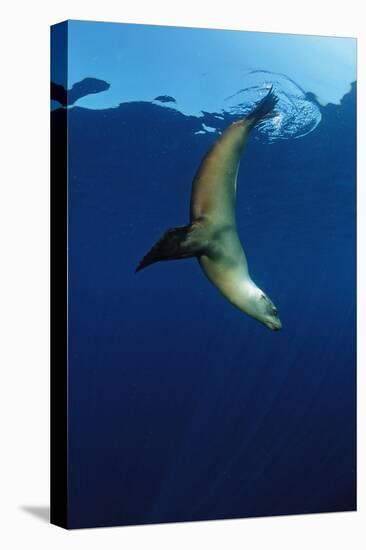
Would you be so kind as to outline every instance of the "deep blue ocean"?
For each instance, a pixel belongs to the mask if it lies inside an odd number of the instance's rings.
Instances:
[[[217,137],[216,132],[196,133],[203,121],[209,125],[211,114],[203,113],[202,120],[180,113],[171,103],[142,101],[126,102],[115,108],[96,110],[76,106],[69,109],[68,249],[69,411],[69,526],[78,527],[200,520],[355,510],[356,503],[355,304],[355,109],[355,84],[339,105],[318,106],[323,119],[314,130],[299,139],[265,141],[255,129],[243,156],[238,178],[237,223],[253,279],[275,302],[284,328],[274,333],[227,302],[203,275],[196,260],[161,262],[135,274],[138,262],[167,228],[188,224],[191,182],[202,157]],[[56,120],[61,108],[51,114]],[[231,121],[222,119],[222,129]]]

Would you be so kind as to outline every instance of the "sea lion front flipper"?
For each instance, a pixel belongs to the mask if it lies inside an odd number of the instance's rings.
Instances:
[[[136,272],[156,262],[160,261],[190,258],[202,254],[205,248],[205,239],[203,239],[201,224],[195,222],[189,225],[173,228],[166,231],[163,235],[151,249],[143,258],[136,269]]]

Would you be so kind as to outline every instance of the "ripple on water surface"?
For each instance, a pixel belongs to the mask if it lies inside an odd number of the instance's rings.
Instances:
[[[272,85],[278,98],[278,102],[276,106],[274,116],[263,121],[258,126],[257,139],[265,140],[270,142],[285,139],[302,137],[315,129],[321,120],[321,112],[313,97],[305,91],[292,80],[285,75],[262,70],[255,70],[246,74],[244,78],[246,86],[224,100],[226,105],[223,111],[233,115],[243,116],[252,109],[254,104],[266,94]]]

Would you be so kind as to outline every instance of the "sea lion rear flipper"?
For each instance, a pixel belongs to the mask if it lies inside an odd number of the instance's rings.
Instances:
[[[243,120],[247,123],[249,122],[252,127],[262,120],[271,116],[273,116],[273,110],[278,101],[278,97],[274,94],[273,87],[272,85],[269,91],[266,96],[261,99],[250,113],[249,112]]]
[[[156,262],[161,261],[177,259],[183,259],[196,256],[203,252],[204,245],[203,244],[200,227],[194,223],[189,225],[170,229],[163,234],[163,235],[151,249],[143,258],[136,269],[136,272]]]

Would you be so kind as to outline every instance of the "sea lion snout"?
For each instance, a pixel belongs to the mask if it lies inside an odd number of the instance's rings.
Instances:
[[[266,323],[265,323],[270,329],[274,331],[278,331],[281,330],[282,326],[282,324],[279,318],[274,318],[276,319],[272,319]]]
[[[282,327],[281,321],[278,316],[278,310],[270,298],[259,288],[255,287],[254,291],[255,301],[256,314],[252,315],[273,331],[279,331]]]

